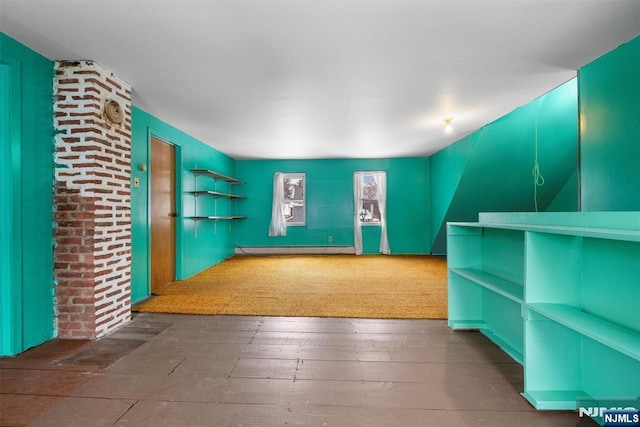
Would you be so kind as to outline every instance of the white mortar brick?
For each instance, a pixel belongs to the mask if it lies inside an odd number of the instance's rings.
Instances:
[[[105,305],[95,312],[95,336],[101,336],[130,319],[130,300],[116,301],[124,295],[130,295],[130,272],[131,226],[129,181],[131,172],[130,161],[131,122],[130,85],[92,61],[64,62],[56,62],[57,75],[54,79],[54,89],[56,96],[54,104],[54,125],[60,133],[56,135],[56,147],[56,182],[69,188],[79,190],[80,196],[95,198],[92,223],[94,239],[93,257],[110,254],[108,258],[93,261],[93,271],[96,276],[93,292],[96,301],[93,308]],[[102,107],[107,99],[115,99],[122,105],[125,118],[123,124],[117,125],[110,123],[103,117]]]

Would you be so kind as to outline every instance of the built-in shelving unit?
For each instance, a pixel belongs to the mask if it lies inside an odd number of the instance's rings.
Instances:
[[[523,396],[539,409],[577,409],[584,400],[628,403],[640,398],[640,212],[583,212],[555,214],[481,214],[478,223],[448,223],[449,326],[453,329],[478,329],[524,366],[525,378]]]
[[[239,184],[244,184],[244,181],[207,169],[196,169],[189,171],[195,175],[195,181],[194,190],[185,192],[194,197],[194,215],[185,218],[196,221],[196,236],[197,234],[197,222],[201,220],[216,221],[245,219],[246,216],[237,215],[233,213],[235,210],[234,200],[246,198],[245,196],[239,195],[232,191],[233,186]],[[213,189],[200,189],[202,184],[198,182],[201,176],[209,178],[213,183]],[[198,203],[198,199],[204,197],[213,199],[213,206],[201,203]],[[218,205],[218,199],[225,199],[229,202],[222,207]],[[220,183],[224,183],[224,188],[218,188]]]

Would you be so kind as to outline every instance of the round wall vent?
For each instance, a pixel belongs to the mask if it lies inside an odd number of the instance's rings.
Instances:
[[[117,101],[113,100],[106,100],[104,107],[104,111],[106,116],[108,120],[115,124],[121,124],[124,119],[124,115],[120,105]]]

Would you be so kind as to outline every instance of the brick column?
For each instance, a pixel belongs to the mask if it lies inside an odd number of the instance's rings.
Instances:
[[[54,126],[56,130],[55,177],[54,190],[55,250],[56,306],[58,337],[63,338],[92,339],[101,336],[130,320],[131,216],[130,212],[131,138],[131,86],[92,61],[56,61],[54,81]],[[116,114],[109,116],[104,108],[106,104],[116,108]],[[122,117],[121,123],[116,116],[119,111]]]

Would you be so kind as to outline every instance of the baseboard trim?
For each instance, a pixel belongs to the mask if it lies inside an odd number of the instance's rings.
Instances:
[[[271,247],[257,246],[237,246],[235,249],[235,255],[293,255],[298,254],[302,255],[325,254],[355,254],[355,249],[351,246],[275,246]]]

